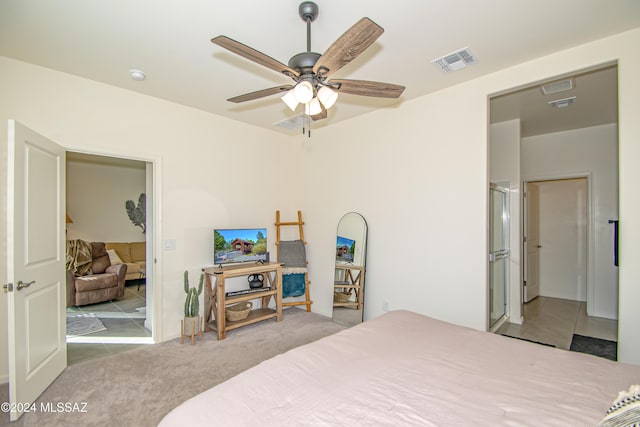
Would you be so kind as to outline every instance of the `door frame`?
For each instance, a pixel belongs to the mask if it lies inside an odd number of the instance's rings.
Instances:
[[[152,194],[152,203],[146,206],[151,207],[152,217],[151,227],[147,222],[146,233],[152,233],[151,238],[146,237],[146,241],[151,243],[147,245],[147,284],[151,283],[152,301],[150,313],[151,321],[151,339],[146,337],[114,340],[109,337],[101,337],[100,342],[108,344],[110,342],[138,344],[153,344],[161,341],[162,319],[161,312],[162,288],[159,284],[159,273],[162,269],[162,259],[160,245],[162,240],[161,225],[161,157],[137,153],[130,153],[123,150],[110,151],[92,147],[74,146],[61,144],[67,152],[79,153],[98,156],[118,158],[139,161],[151,164],[151,170],[147,177],[151,176],[151,180],[146,179],[146,188],[147,194]],[[147,309],[149,314],[149,307],[147,303]]]
[[[544,181],[554,181],[585,178],[587,183],[587,206],[586,210],[587,222],[587,250],[586,283],[587,289],[586,293],[587,299],[587,314],[589,313],[595,297],[595,291],[593,282],[595,263],[594,257],[595,251],[595,226],[593,212],[592,176],[591,172],[585,172],[583,173],[574,173],[554,175],[549,175],[535,176],[522,181],[522,188],[526,189],[528,183]],[[526,254],[526,243],[524,239],[528,219],[524,212],[525,206],[525,197],[524,192],[521,196],[521,210],[522,214],[521,227],[521,248],[522,252],[521,275],[520,289],[524,296],[524,289]]]
[[[541,246],[539,242],[539,191],[537,185],[529,185],[533,182],[526,182],[523,187],[523,199],[522,216],[523,214],[522,253],[523,258],[522,265],[522,286],[521,303],[526,304],[539,296],[540,283],[539,282],[539,250]],[[532,268],[528,261],[532,258],[529,252],[529,248],[534,242],[537,253],[535,258],[538,269],[535,273],[535,292],[532,292],[530,287],[532,283],[531,272]],[[537,223],[533,228],[531,224],[532,202],[533,198],[531,193],[534,188],[536,193],[535,202],[536,211],[535,216]],[[532,239],[531,233],[531,229],[535,230],[535,239]],[[532,297],[530,294],[536,294]]]

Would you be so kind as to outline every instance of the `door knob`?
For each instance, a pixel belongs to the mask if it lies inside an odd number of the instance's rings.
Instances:
[[[33,281],[26,283],[21,282],[23,281],[18,281],[18,282],[16,287],[18,291],[24,288],[26,288],[30,286],[36,282],[34,281]]]

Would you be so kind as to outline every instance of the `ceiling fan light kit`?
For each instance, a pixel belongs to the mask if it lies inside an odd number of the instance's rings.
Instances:
[[[296,99],[299,103],[306,104],[312,100],[314,96],[314,89],[312,85],[309,81],[302,81],[295,86],[294,90],[294,94]]]
[[[327,109],[331,108],[336,102],[338,97],[338,93],[327,86],[322,86],[318,91],[317,97],[324,106]]]
[[[299,15],[307,25],[307,51],[294,55],[286,65],[248,46],[222,35],[212,38],[211,42],[247,59],[294,79],[295,85],[284,85],[245,94],[227,99],[231,102],[243,102],[285,92],[281,97],[284,103],[294,112],[299,104],[305,104],[305,114],[315,121],[326,118],[328,109],[334,105],[340,92],[363,96],[394,98],[399,98],[406,87],[393,84],[371,81],[343,79],[328,80],[329,76],[346,65],[374,43],[385,30],[367,17],[362,18],[341,36],[322,54],[311,52],[311,23],[318,16],[319,10],[315,2],[305,1],[299,5]]]
[[[305,109],[305,114],[309,115],[310,116],[314,116],[320,114],[322,111],[322,107],[319,102],[318,98],[313,98],[310,102],[306,104]]]
[[[296,98],[294,89],[287,91],[281,98],[286,105],[294,112],[299,104],[299,102]]]

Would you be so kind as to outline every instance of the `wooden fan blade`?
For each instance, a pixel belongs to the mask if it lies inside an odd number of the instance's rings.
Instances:
[[[222,35],[211,39],[211,42],[258,64],[264,66],[280,73],[289,74],[295,76],[299,76],[298,72],[284,64],[272,58],[267,55],[241,43]]]
[[[318,60],[314,66],[313,70],[317,75],[320,71],[322,76],[327,76],[337,71],[354,59],[371,45],[384,31],[384,29],[368,18],[364,17],[349,29],[332,44]]]
[[[321,120],[327,118],[327,111],[324,106],[321,105],[322,109],[323,110],[319,113],[315,115],[310,116],[312,120],[316,121]]]
[[[227,101],[238,103],[253,100],[272,95],[285,92],[289,90],[294,86],[291,85],[284,85],[257,91],[227,99]]]
[[[388,83],[370,81],[343,79],[332,79],[329,86],[340,93],[344,93],[356,95],[387,98],[398,98],[402,94],[406,87]]]

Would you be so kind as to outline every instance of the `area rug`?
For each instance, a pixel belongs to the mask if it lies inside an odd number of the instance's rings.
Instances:
[[[92,313],[85,313],[67,317],[67,338],[77,336],[87,335],[90,334],[107,330],[107,329],[100,319]]]
[[[606,358],[610,360],[617,361],[617,342],[608,340],[574,334],[571,342],[570,349],[572,351],[580,352]]]

